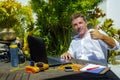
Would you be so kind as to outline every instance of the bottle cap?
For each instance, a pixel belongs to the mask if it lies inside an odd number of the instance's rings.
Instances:
[[[18,46],[16,42],[12,42],[10,46],[8,47],[13,48],[17,48]]]
[[[11,43],[10,48],[17,48],[18,47],[17,44],[12,44]]]
[[[30,61],[30,66],[34,66],[35,64],[35,62],[34,61]]]

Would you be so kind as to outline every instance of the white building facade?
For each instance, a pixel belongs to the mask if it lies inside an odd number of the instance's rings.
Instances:
[[[106,15],[106,18],[110,18],[114,21],[113,24],[114,24],[113,27],[117,29],[120,29],[120,8],[119,10],[120,4],[120,0],[104,0],[101,4],[100,2],[99,8],[103,10],[103,11]]]

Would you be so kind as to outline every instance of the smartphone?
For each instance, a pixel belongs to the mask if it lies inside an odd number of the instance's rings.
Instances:
[[[65,66],[64,69],[64,71],[69,72],[70,72],[74,71],[72,67],[70,66]]]

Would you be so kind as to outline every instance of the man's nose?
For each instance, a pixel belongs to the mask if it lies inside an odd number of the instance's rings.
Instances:
[[[77,27],[78,27],[79,30],[81,27],[81,25],[79,23]]]

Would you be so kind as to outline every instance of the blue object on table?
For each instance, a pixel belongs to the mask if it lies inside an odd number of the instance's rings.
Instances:
[[[95,73],[99,73],[105,69],[106,68],[95,68],[97,69],[87,70],[85,72]]]
[[[35,65],[35,61],[30,61],[30,66],[34,66]]]
[[[11,66],[13,67],[17,67],[19,62],[18,57],[18,47],[16,43],[11,43],[10,48],[11,60]]]

